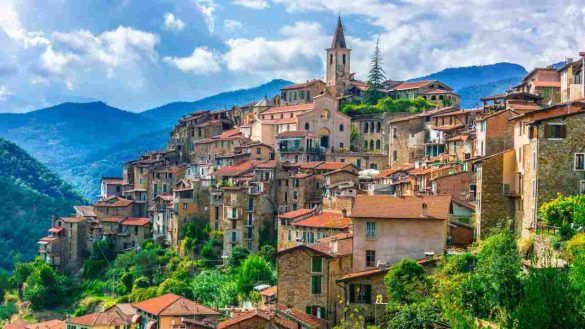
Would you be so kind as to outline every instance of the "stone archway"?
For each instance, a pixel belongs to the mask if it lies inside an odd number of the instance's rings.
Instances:
[[[330,130],[327,128],[324,127],[319,130],[318,134],[320,138],[320,146],[324,148],[329,148],[330,144]]]

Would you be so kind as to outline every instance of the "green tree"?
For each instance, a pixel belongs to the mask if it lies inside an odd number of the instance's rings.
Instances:
[[[371,57],[370,64],[370,68],[367,82],[368,86],[367,90],[363,94],[363,103],[372,105],[377,104],[380,99],[384,96],[383,92],[381,90],[386,79],[385,73],[382,67],[382,53],[379,46],[379,37],[378,39],[375,48]]]
[[[158,295],[162,295],[167,293],[171,293],[183,296],[189,299],[194,299],[194,293],[192,288],[187,281],[174,278],[168,278],[160,284],[157,291]]]
[[[239,267],[241,263],[247,258],[250,253],[248,249],[240,246],[238,246],[231,249],[231,253],[228,260],[228,265],[233,268]]]
[[[407,304],[418,301],[427,295],[429,286],[429,281],[423,267],[412,259],[406,258],[399,262],[391,268],[385,278],[385,283],[388,290],[389,297],[392,302],[402,304]]]
[[[565,196],[558,194],[556,198],[541,205],[539,209],[539,214],[542,220],[546,223],[560,228],[560,234],[563,239],[569,239],[576,233],[576,228],[585,226],[585,195]]]
[[[216,270],[204,270],[194,278],[192,285],[195,299],[205,305],[216,308],[225,307],[229,305],[235,305],[237,301],[238,290],[237,289],[236,283],[233,277],[222,273]]]
[[[59,274],[50,266],[39,259],[34,261],[33,270],[26,280],[26,288],[24,292],[24,298],[31,303],[31,307],[36,310],[56,307],[66,302],[65,297],[68,293],[68,287],[70,283],[66,276]]]
[[[269,263],[259,256],[255,255],[251,255],[246,258],[236,272],[236,280],[239,293],[248,294],[254,286],[262,283],[272,285],[276,283],[276,276],[272,268]]]
[[[276,261],[276,248],[271,245],[265,245],[260,248],[258,255],[264,259],[266,261],[274,265]]]

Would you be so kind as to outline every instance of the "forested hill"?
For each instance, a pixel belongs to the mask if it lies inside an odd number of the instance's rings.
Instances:
[[[0,249],[2,253],[0,260],[0,268],[9,269],[15,257],[25,260],[31,259],[36,255],[38,239],[45,235],[50,225],[51,216],[58,214],[63,215],[71,214],[73,210],[72,206],[86,202],[72,187],[17,145],[4,139],[0,138]]]

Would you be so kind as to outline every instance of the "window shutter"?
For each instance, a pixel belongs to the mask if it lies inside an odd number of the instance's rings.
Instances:
[[[355,301],[355,286],[354,284],[350,284],[349,287],[350,291],[349,292],[349,301],[350,303],[354,303]]]
[[[372,300],[371,295],[371,285],[368,284],[361,287],[365,287],[365,302],[369,304]]]
[[[560,126],[560,132],[561,138],[566,138],[567,129],[565,128],[567,128],[565,124],[564,124]]]
[[[311,307],[310,306],[306,306],[306,312],[307,314],[311,314]]]
[[[551,136],[551,135],[550,131],[549,126],[548,124],[544,124],[544,137],[546,138],[550,138]]]

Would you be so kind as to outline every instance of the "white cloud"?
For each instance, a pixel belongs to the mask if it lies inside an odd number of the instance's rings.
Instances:
[[[194,3],[198,11],[204,16],[205,22],[208,28],[209,32],[213,33],[215,28],[215,13],[217,6],[213,0],[194,0]]]
[[[298,22],[293,26],[285,26],[279,31],[283,38],[279,40],[270,40],[260,37],[252,39],[231,39],[227,41],[229,49],[223,56],[224,61],[230,71],[241,73],[254,77],[259,81],[277,77],[298,81],[313,78],[316,72],[321,72],[323,67],[322,56],[329,38],[322,33],[320,24],[312,22]]]
[[[14,6],[14,2],[10,0],[0,0],[0,29],[11,39],[20,42],[26,48],[32,46],[45,45],[49,43],[49,41],[42,32],[32,31],[28,31],[22,27],[18,14]]]
[[[126,85],[136,87],[141,85],[142,81],[141,73],[144,65],[149,62],[155,62],[158,56],[155,47],[158,42],[158,37],[150,33],[119,25],[117,29],[104,32],[98,35],[86,30],[81,30],[69,32],[55,32],[51,35],[50,43],[40,55],[37,71],[37,76],[32,79],[33,83],[42,83],[53,78],[64,83],[65,87],[70,90],[74,88],[77,79],[85,74],[86,77],[96,73],[104,72],[107,78],[123,77]]]
[[[268,8],[269,4],[267,0],[233,0],[232,3],[233,4],[246,7],[253,9],[259,10]]]
[[[0,85],[0,101],[4,102],[5,101],[6,101],[8,96],[11,95],[11,94],[8,89],[4,85]]]
[[[186,24],[172,13],[166,12],[163,17],[164,19],[164,25],[166,29],[174,31],[182,31],[186,26]]]
[[[441,0],[415,0],[396,3],[374,0],[331,1],[327,0],[272,0],[281,4],[290,12],[327,12],[344,16],[356,15],[379,29],[381,47],[384,55],[386,72],[390,78],[403,79],[430,73],[449,67],[489,64],[502,61],[518,63],[529,69],[563,60],[567,56],[575,56],[585,42],[585,9],[582,5],[582,0],[566,0],[561,6],[556,0],[546,0],[535,2],[512,2],[504,0],[454,0],[445,2]],[[378,31],[360,39],[356,37],[351,24],[346,24],[347,45],[352,48],[352,69],[362,78],[366,76],[368,55],[373,48]]]
[[[227,30],[236,30],[241,29],[243,28],[243,24],[239,21],[231,19],[228,19],[224,20],[224,28]]]
[[[220,63],[220,58],[206,47],[197,47],[189,57],[165,57],[163,61],[172,66],[184,72],[188,72],[201,75],[206,75],[219,72],[221,70]]]

